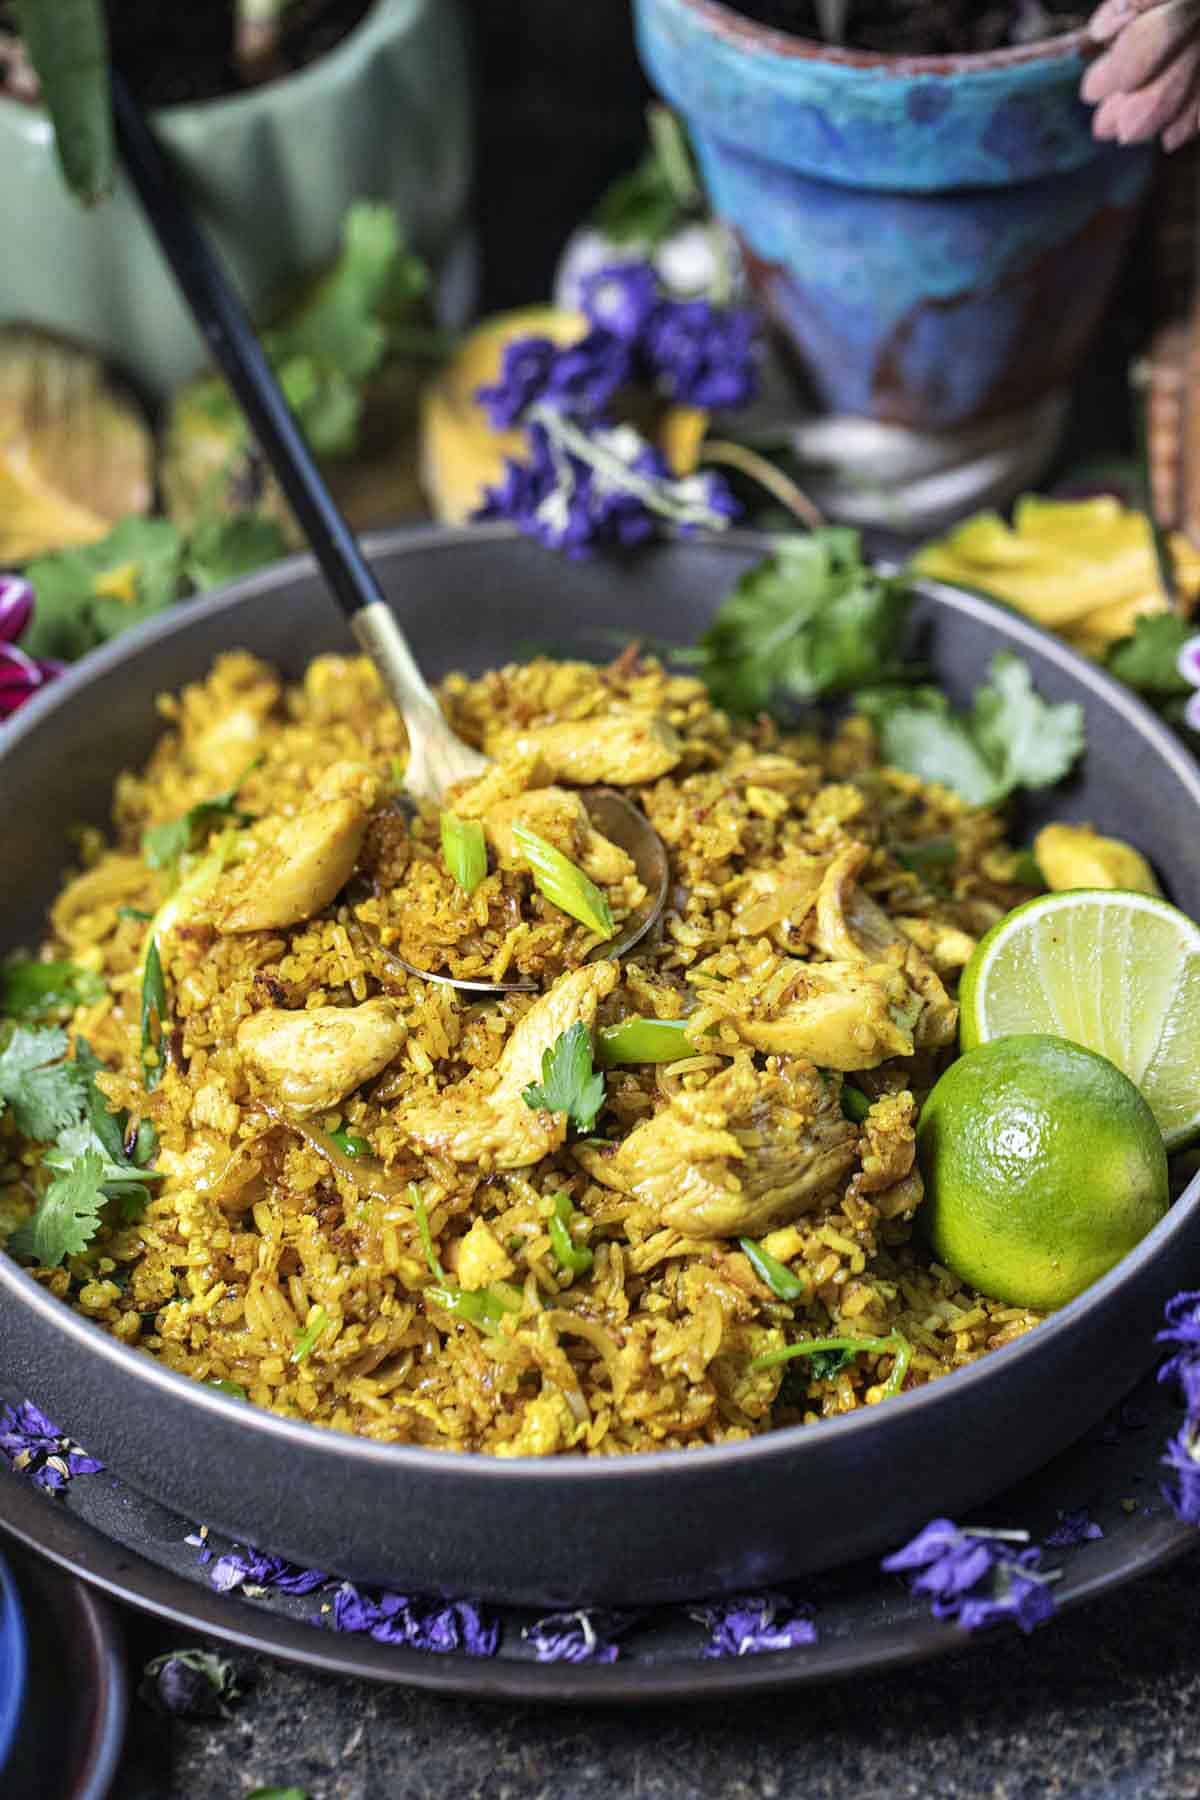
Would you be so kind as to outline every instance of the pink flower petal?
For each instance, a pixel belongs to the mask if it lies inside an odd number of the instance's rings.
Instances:
[[[0,575],[0,644],[15,644],[26,628],[32,615],[34,603],[34,593],[31,584],[20,576]]]

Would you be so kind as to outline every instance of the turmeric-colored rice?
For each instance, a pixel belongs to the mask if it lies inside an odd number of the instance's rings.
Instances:
[[[851,718],[830,742],[729,721],[696,681],[628,652],[609,668],[540,659],[442,689],[455,729],[502,760],[481,800],[547,785],[533,741],[546,724],[575,726],[594,747],[602,720],[658,721],[673,767],[623,785],[668,846],[672,876],[662,925],[620,962],[611,991],[593,994],[597,1028],[634,1015],[689,1022],[682,1061],[610,1069],[596,1126],[581,1135],[555,1115],[494,1101],[504,1048],[540,993],[480,997],[409,975],[401,965],[551,988],[599,947],[597,937],[537,893],[527,868],[497,862],[470,896],[459,887],[440,850],[437,814],[399,804],[405,735],[365,661],[321,657],[295,688],[242,652],[224,655],[206,680],[160,702],[167,728],[145,770],[118,780],[111,839],[87,832],[38,952],[100,972],[107,994],[71,1020],[112,1072],[101,1081],[114,1107],[155,1124],[162,1181],[135,1222],[110,1219],[88,1251],[38,1279],[120,1339],[200,1381],[232,1384],[258,1406],[380,1440],[495,1454],[618,1453],[729,1441],[878,1403],[897,1369],[895,1349],[751,1368],[763,1352],[830,1335],[907,1344],[907,1388],[966,1364],[1031,1328],[1037,1315],[979,1297],[920,1248],[914,1113],[954,1048],[956,978],[979,934],[1024,897],[999,816],[879,764],[869,726]],[[317,913],[284,926],[229,927],[239,883],[254,905],[273,836],[349,764],[370,812],[351,877]],[[327,1104],[296,1103],[311,1068],[276,1075],[245,1051],[250,1016],[357,1007],[382,999],[393,1053],[354,1089]],[[159,941],[168,998],[165,1076],[147,1094],[139,1022],[146,922],[217,846],[217,879],[186,902]],[[242,779],[237,804],[249,823],[222,817],[175,871],[148,867],[141,834]],[[0,1122],[0,1222],[19,1223],[46,1179],[40,1154]],[[452,1103],[485,1108],[496,1132],[468,1159],[430,1124]],[[778,1206],[772,1199],[817,1141],[837,1176]],[[800,1279],[802,1298],[780,1300],[740,1244],[744,1237]],[[504,1301],[490,1322],[456,1316],[444,1295],[495,1289]],[[606,890],[617,926],[642,896],[628,872]],[[522,1164],[503,1133],[545,1130],[548,1152]],[[639,1128],[662,1162],[657,1176],[620,1148]],[[565,1219],[580,1270],[563,1265],[552,1227]],[[841,1106],[845,1080],[871,1105],[857,1123]],[[333,1133],[349,1133],[359,1155],[334,1148]],[[825,1066],[796,1042],[828,1045]],[[422,1212],[441,1281],[422,1246]]]

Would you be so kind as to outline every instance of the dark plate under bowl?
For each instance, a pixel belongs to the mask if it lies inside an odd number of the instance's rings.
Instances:
[[[246,1407],[127,1348],[52,1297],[0,1254],[4,1376],[135,1487],[194,1520],[363,1582],[538,1605],[663,1602],[773,1582],[889,1547],[932,1514],[962,1512],[1032,1471],[1095,1422],[1153,1361],[1152,1335],[1165,1298],[1200,1275],[1200,1181],[1120,1266],[1031,1335],[970,1367],[872,1410],[731,1445],[616,1459],[507,1461],[371,1443]],[[246,646],[296,676],[313,654],[348,648],[349,637],[308,560],[295,560],[133,632],[46,691],[0,739],[5,884],[0,946],[33,940],[69,858],[68,827],[106,819],[116,772],[145,759],[160,729],[152,698],[202,675],[220,650]],[[732,583],[769,545],[749,534],[652,546],[626,561],[565,562],[499,528],[389,535],[370,545],[376,569],[424,667],[435,677],[454,666],[478,672],[546,641],[612,655],[615,631],[685,643],[694,639]],[[1200,915],[1200,772],[1178,742],[1118,684],[1012,612],[941,584],[923,582],[915,621],[942,686],[962,704],[999,648],[1025,656],[1044,698],[1079,700],[1087,716],[1088,750],[1080,776],[1028,808],[1024,830],[1050,817],[1090,820],[1132,841],[1152,859],[1176,903]]]

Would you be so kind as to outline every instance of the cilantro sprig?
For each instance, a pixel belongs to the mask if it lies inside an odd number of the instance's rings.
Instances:
[[[261,754],[251,762],[230,788],[214,797],[196,803],[180,816],[150,827],[143,833],[142,844],[143,857],[149,867],[156,870],[173,868],[185,854],[196,848],[212,827],[218,824],[231,824],[240,828],[252,822],[253,816],[237,806],[240,791],[248,777],[263,761]]]
[[[106,990],[103,978],[94,971],[68,961],[49,962],[22,960],[10,962],[0,970],[0,1014],[12,1018],[33,1021],[42,1020],[55,1013],[73,1011],[77,1006],[93,1004],[103,998]]]
[[[111,1113],[95,1077],[105,1066],[82,1038],[76,1038],[74,1060],[67,1060],[67,1034],[57,1028],[15,1026],[0,1052],[0,1108],[7,1106],[21,1134],[48,1146],[42,1161],[53,1177],[30,1218],[8,1240],[9,1253],[49,1268],[84,1250],[99,1230],[105,1207],[114,1202],[125,1219],[136,1217],[145,1201],[147,1185],[161,1177],[145,1166],[154,1152],[154,1130],[138,1129],[131,1154],[125,1150],[128,1115]]]
[[[541,1082],[526,1085],[522,1097],[529,1108],[565,1113],[579,1132],[586,1133],[592,1129],[605,1099],[605,1075],[593,1068],[593,1049],[591,1033],[582,1020],[576,1020],[542,1055]]]
[[[755,716],[780,698],[807,704],[820,696],[892,679],[901,673],[900,647],[911,598],[903,577],[885,577],[862,559],[858,532],[842,528],[826,528],[803,535],[780,536],[775,552],[743,574],[700,640],[694,662],[715,703],[734,715]]]
[[[1084,748],[1083,708],[1076,702],[1046,703],[1036,694],[1028,665],[1008,652],[994,657],[987,680],[976,692],[970,713],[957,713],[941,690],[924,686],[909,689],[887,688],[857,694],[856,705],[875,727],[885,762],[929,782],[938,782],[953,789],[972,806],[991,806],[1008,797],[1018,787],[1041,788],[1062,779]]]

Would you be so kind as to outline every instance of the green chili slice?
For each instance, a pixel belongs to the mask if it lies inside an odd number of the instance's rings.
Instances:
[[[461,819],[451,811],[443,811],[440,816],[440,836],[442,851],[447,867],[459,886],[469,897],[486,877],[488,863],[487,848],[483,827],[478,821]]]
[[[850,1121],[861,1124],[865,1121],[870,1110],[871,1102],[861,1089],[849,1082],[844,1082],[841,1091],[841,1108],[844,1116]]]
[[[518,822],[512,826],[512,838],[531,869],[536,887],[548,901],[580,922],[602,939],[610,939],[616,932],[607,898],[580,868],[540,836]]]
[[[554,1211],[547,1224],[553,1250],[560,1267],[574,1275],[582,1275],[592,1267],[594,1259],[592,1250],[576,1245],[571,1235],[570,1226],[574,1211],[570,1196],[560,1193],[554,1197]]]
[[[322,1334],[328,1326],[330,1322],[324,1308],[318,1307],[311,1323],[297,1340],[289,1359],[292,1364],[297,1365],[302,1363],[309,1355]]]
[[[778,1299],[787,1302],[794,1302],[803,1298],[808,1291],[810,1284],[807,1277],[798,1275],[754,1241],[746,1237],[738,1239],[740,1246],[756,1273]]]
[[[622,1064],[648,1064],[669,1063],[694,1054],[694,1049],[687,1037],[687,1022],[636,1016],[599,1029],[596,1033],[597,1060],[601,1065],[610,1067]]]

